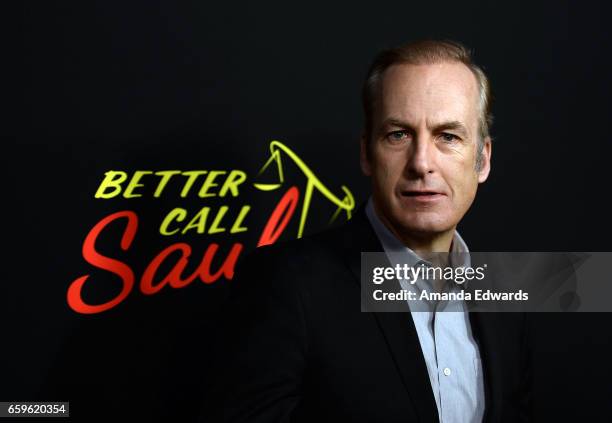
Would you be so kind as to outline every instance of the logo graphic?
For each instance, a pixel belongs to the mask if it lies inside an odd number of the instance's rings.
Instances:
[[[159,198],[174,195],[183,198],[191,195],[212,203],[228,197],[238,198],[248,179],[247,173],[241,170],[162,170],[158,171],[138,170],[131,173],[113,170],[108,171],[95,194],[96,199],[106,201],[147,197]],[[132,267],[124,261],[104,255],[96,248],[96,241],[109,225],[115,226],[117,221],[123,221],[125,225],[121,236],[120,251],[127,252],[135,240],[139,227],[138,213],[133,210],[122,210],[104,217],[87,234],[82,249],[83,259],[93,267],[110,273],[121,280],[121,292],[113,294],[112,299],[96,304],[89,304],[83,297],[84,285],[95,283],[95,277],[89,274],[82,275],[70,283],[67,292],[67,304],[77,313],[94,314],[106,311],[123,302],[134,289],[137,279]],[[186,287],[197,279],[206,284],[214,283],[222,277],[228,280],[232,279],[236,263],[243,249],[242,242],[234,242],[223,263],[219,267],[217,255],[220,245],[216,243],[209,243],[196,270],[185,276],[186,270],[192,251],[191,245],[185,242],[178,242],[163,248],[148,264],[138,282],[140,292],[145,295],[154,295],[167,285],[176,289]],[[261,176],[272,164],[276,164],[277,176],[275,183],[247,183],[262,193],[278,190],[288,185],[282,163],[293,163],[305,178],[304,195],[300,211],[296,238],[302,238],[312,203],[313,195],[317,194],[336,207],[330,218],[329,225],[341,215],[351,218],[355,203],[352,193],[344,184],[340,186],[340,193],[336,194],[318,178],[314,172],[295,152],[279,141],[274,140],[269,143],[270,156],[255,177]],[[178,206],[167,213],[156,230],[161,237],[180,236],[193,232],[206,235],[223,234],[226,241],[249,231],[248,218],[252,207],[244,203],[230,225],[225,224],[230,207],[222,204],[216,211],[209,204],[203,207],[188,221],[189,211]],[[267,245],[276,242],[292,219],[300,199],[300,190],[297,185],[290,185],[282,196],[261,232],[257,246]],[[201,183],[196,195],[195,187]]]

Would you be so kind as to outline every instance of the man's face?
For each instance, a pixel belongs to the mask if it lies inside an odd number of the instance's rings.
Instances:
[[[453,230],[474,201],[478,183],[486,181],[490,169],[491,139],[485,139],[481,170],[476,171],[476,158],[479,135],[478,89],[476,78],[464,64],[448,62],[428,65],[395,65],[384,71],[374,112],[370,156],[367,158],[365,142],[362,138],[361,163],[364,173],[372,178],[374,203],[381,217],[400,236],[413,236],[421,238]]]

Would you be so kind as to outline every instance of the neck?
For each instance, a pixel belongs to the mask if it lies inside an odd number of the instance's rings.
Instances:
[[[409,233],[403,234],[391,229],[395,236],[407,247],[416,253],[425,253],[450,252],[451,247],[454,235],[454,228],[451,230],[433,234],[419,234]]]

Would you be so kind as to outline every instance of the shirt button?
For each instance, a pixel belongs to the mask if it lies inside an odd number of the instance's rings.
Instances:
[[[443,371],[444,375],[449,376],[451,373],[451,369],[447,367],[443,369]]]

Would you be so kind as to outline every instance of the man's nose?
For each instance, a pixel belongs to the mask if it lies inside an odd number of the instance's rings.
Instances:
[[[432,143],[432,138],[428,135],[418,135],[412,144],[411,148],[408,149],[408,159],[406,165],[406,171],[410,177],[422,177],[434,171],[434,158],[433,156],[435,147]]]

